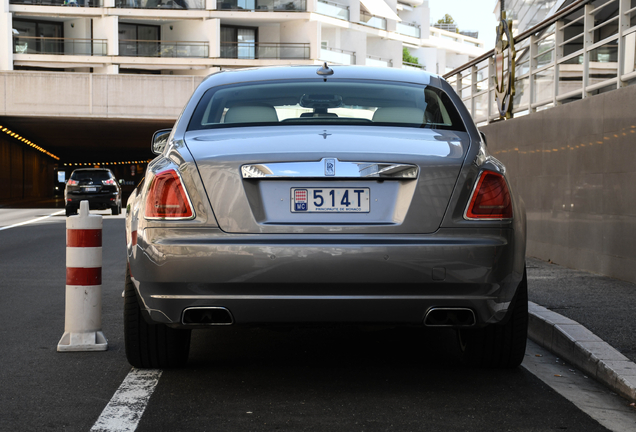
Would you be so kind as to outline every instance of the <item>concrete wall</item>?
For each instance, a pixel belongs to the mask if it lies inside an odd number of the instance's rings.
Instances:
[[[31,198],[41,198],[50,197],[53,192],[53,183],[54,161],[38,152],[6,136],[0,136],[0,184],[4,185],[0,189],[0,203]]]
[[[528,219],[528,255],[571,267],[636,282],[636,169],[636,87],[631,86],[515,119],[494,123],[480,129],[487,135],[489,151],[507,165],[509,170],[512,186],[518,190],[526,204]]]
[[[203,76],[131,75],[116,75],[81,73],[29,72],[0,72],[0,97],[0,115],[84,117],[147,119],[175,119],[179,114],[196,87],[204,78]]]

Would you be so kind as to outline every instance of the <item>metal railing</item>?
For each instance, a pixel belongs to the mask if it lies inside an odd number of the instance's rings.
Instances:
[[[365,63],[367,66],[386,67],[392,67],[392,60],[390,59],[384,59],[380,57],[367,55]]]
[[[221,58],[240,59],[299,59],[304,60],[310,58],[310,43],[278,43],[248,42],[221,42],[220,46],[221,50]]]
[[[366,25],[372,27],[381,29],[386,30],[387,26],[387,23],[385,18],[372,15],[366,12],[361,10],[360,13],[360,24]]]
[[[620,0],[579,0],[525,32],[515,37],[516,60],[515,71],[515,94],[512,101],[512,115],[525,115],[636,83],[636,7],[632,7],[630,1]],[[494,96],[495,52],[492,50],[444,76],[460,95],[477,123],[483,124],[499,118]]]
[[[306,0],[255,0],[247,1],[244,5],[240,6],[236,0],[217,0],[217,10],[250,11],[264,12],[271,11],[276,12],[281,11],[283,12],[306,11]]]
[[[9,3],[15,5],[26,5],[49,6],[67,6],[90,7],[102,7],[104,1],[100,0],[9,0]]]
[[[119,39],[119,56],[142,57],[190,58],[205,58],[209,57],[209,46],[208,42],[185,41],[143,40],[131,40]]]
[[[415,63],[406,62],[402,61],[403,69],[410,69],[426,71],[426,67],[423,65],[422,65]]]
[[[37,54],[60,55],[75,55],[98,56],[107,55],[107,41],[102,39],[86,39],[64,38],[17,36],[13,36],[13,54]]]
[[[415,23],[397,22],[396,27],[396,32],[405,35],[414,37],[419,38],[421,37],[421,28],[419,24]]]
[[[327,47],[322,47],[319,60],[326,61],[332,63],[347,65],[354,65],[356,61],[355,52],[339,49]]]
[[[115,8],[151,9],[174,9],[185,10],[183,9],[201,10],[205,9],[205,0],[115,0]]]
[[[350,17],[349,6],[337,3],[332,1],[322,0],[317,1],[316,11],[317,13],[348,21]]]

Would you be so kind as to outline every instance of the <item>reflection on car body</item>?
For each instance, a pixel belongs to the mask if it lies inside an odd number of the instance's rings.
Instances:
[[[322,67],[283,67],[220,72],[210,76],[198,87],[172,130],[155,133],[152,149],[159,155],[149,164],[144,180],[129,198],[126,225],[128,261],[125,295],[125,331],[127,358],[135,367],[165,367],[182,365],[187,361],[191,330],[221,325],[334,324],[382,324],[456,328],[464,355],[482,366],[515,367],[524,358],[527,322],[527,294],[525,270],[525,213],[523,204],[506,179],[506,168],[488,153],[483,140],[458,96],[441,77],[419,71],[326,65]]]

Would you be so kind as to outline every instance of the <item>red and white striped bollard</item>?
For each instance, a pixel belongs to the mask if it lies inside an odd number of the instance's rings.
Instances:
[[[81,201],[78,216],[68,216],[66,226],[66,288],[65,331],[57,346],[57,352],[80,351],[106,351],[109,344],[101,330],[101,299],[102,277],[102,216],[89,214],[89,201]]]

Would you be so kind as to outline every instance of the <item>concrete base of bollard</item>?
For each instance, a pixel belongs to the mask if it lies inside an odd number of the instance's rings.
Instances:
[[[97,331],[95,332],[79,333],[65,332],[57,345],[57,351],[60,352],[95,351],[106,351],[108,348],[108,343],[102,331]]]

